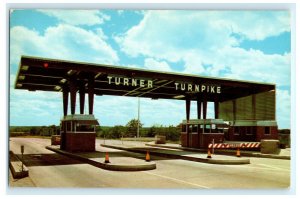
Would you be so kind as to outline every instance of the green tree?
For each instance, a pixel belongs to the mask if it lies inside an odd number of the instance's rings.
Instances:
[[[116,126],[115,126],[110,129],[110,133],[109,134],[110,138],[121,138],[124,133],[126,132],[126,128],[124,126],[118,125]]]
[[[33,135],[38,135],[39,131],[40,130],[36,127],[32,127],[30,130],[30,134]]]
[[[137,135],[137,129],[139,125],[139,129],[142,129],[143,124],[139,121],[137,119],[133,119],[131,120],[127,123],[126,128],[127,128],[125,136],[129,137],[133,137]]]

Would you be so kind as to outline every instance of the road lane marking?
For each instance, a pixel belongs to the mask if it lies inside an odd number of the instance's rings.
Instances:
[[[277,167],[270,166],[265,164],[256,164],[254,165],[223,165],[224,167],[235,168],[251,169],[257,169],[271,171],[279,171],[277,170],[288,171],[289,173],[290,169],[286,169]]]
[[[194,186],[203,188],[207,189],[211,189],[210,188],[206,186],[193,183],[192,183],[185,181],[170,177],[166,176],[153,173],[152,172],[144,171],[144,173],[145,173],[156,176],[167,179],[182,183]]]
[[[268,165],[264,164],[256,164],[259,165],[263,166],[273,169],[278,170],[282,170],[289,171],[289,169],[282,168]]]

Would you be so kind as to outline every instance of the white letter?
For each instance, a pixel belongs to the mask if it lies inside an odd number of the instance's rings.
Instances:
[[[199,92],[199,85],[195,85],[195,92]]]
[[[115,77],[115,84],[118,85],[120,84],[120,77]]]
[[[181,90],[184,91],[185,89],[185,84],[182,84],[181,82]]]
[[[132,79],[132,86],[137,86],[137,80],[136,79]]]
[[[144,80],[140,80],[140,87],[144,87]]]
[[[178,84],[180,83],[175,82],[176,90],[178,90]]]
[[[219,85],[217,88],[217,93],[221,93],[221,87]]]
[[[148,86],[146,87],[151,88],[153,87],[153,83],[152,80],[148,80]]]
[[[205,84],[204,86],[203,84],[201,87],[201,92],[203,92],[206,88]]]
[[[129,85],[129,79],[128,78],[124,78],[123,80],[123,84],[127,86]]]
[[[192,91],[192,84],[188,84],[188,91]]]
[[[215,93],[215,89],[214,91],[215,86],[211,86],[211,93]]]
[[[111,76],[107,76],[108,79],[108,83],[111,84],[111,81],[112,77]]]

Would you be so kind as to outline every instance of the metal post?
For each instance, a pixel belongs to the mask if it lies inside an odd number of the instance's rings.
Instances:
[[[138,96],[138,118],[137,131],[137,139],[139,136],[139,129],[140,131],[139,126],[140,121],[139,123],[140,119],[140,99]]]
[[[214,138],[212,141],[212,154],[214,154]]]
[[[23,157],[24,149],[24,145],[21,145],[21,157],[22,161],[21,159],[22,165],[21,164],[22,168],[22,173],[24,169],[23,168]]]

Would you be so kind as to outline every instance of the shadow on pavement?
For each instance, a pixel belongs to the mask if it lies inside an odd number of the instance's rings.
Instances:
[[[23,156],[23,160],[24,164],[28,167],[35,166],[47,166],[62,165],[81,164],[85,164],[80,161],[70,158],[63,156],[59,154],[53,153],[49,153],[51,154],[24,154]],[[21,154],[16,154],[21,161],[22,158]]]

